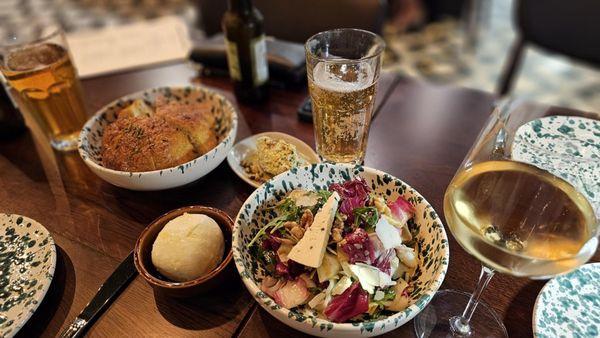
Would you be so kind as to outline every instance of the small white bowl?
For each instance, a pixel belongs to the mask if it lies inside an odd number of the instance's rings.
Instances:
[[[242,166],[241,163],[246,157],[256,151],[256,141],[259,137],[266,136],[276,140],[281,139],[295,146],[300,156],[310,164],[320,163],[319,158],[315,151],[307,144],[297,138],[287,134],[279,132],[265,132],[263,133],[253,135],[237,143],[230,151],[227,156],[228,163],[232,169],[239,177],[252,186],[256,188],[260,187],[264,183],[252,179],[247,175]]]
[[[79,153],[85,164],[97,175],[104,180],[112,184],[126,189],[143,191],[160,190],[181,186],[194,181],[204,176],[213,170],[224,160],[234,143],[237,131],[238,119],[234,105],[220,94],[207,88],[194,86],[186,87],[162,87],[149,89],[124,96],[112,102],[99,110],[84,126],[79,137]],[[211,113],[215,115],[216,123],[215,130],[219,142],[217,146],[210,151],[190,161],[174,167],[151,171],[139,172],[127,172],[110,169],[103,166],[101,156],[103,129],[116,119],[116,113],[137,99],[142,99],[152,107],[158,94],[177,100],[195,100],[202,102],[207,100],[212,103]]]

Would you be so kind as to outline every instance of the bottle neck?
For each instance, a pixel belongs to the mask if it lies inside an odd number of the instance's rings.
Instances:
[[[248,13],[252,10],[253,6],[251,0],[230,0],[228,1],[229,5],[229,10],[233,12],[242,13]]]

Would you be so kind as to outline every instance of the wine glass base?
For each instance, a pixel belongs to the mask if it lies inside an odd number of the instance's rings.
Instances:
[[[427,307],[414,318],[414,327],[416,336],[420,338],[451,337],[508,337],[506,329],[501,320],[492,308],[482,302],[478,304],[476,309],[470,322],[470,334],[464,335],[454,333],[450,325],[451,319],[462,314],[470,298],[470,294],[461,291],[453,290],[443,290],[437,292]]]

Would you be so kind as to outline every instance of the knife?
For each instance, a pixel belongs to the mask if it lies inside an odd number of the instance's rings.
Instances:
[[[102,313],[120,293],[137,274],[133,260],[133,250],[119,265],[116,269],[100,287],[96,294],[83,310],[75,319],[60,335],[61,338],[82,337],[87,329]]]

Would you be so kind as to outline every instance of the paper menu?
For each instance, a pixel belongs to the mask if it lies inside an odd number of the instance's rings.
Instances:
[[[94,76],[128,70],[165,62],[180,60],[187,58],[191,48],[187,27],[179,17],[169,16],[152,20],[117,26],[113,26],[97,30],[84,31],[67,34],[67,39],[75,65],[81,78],[86,78]]]

